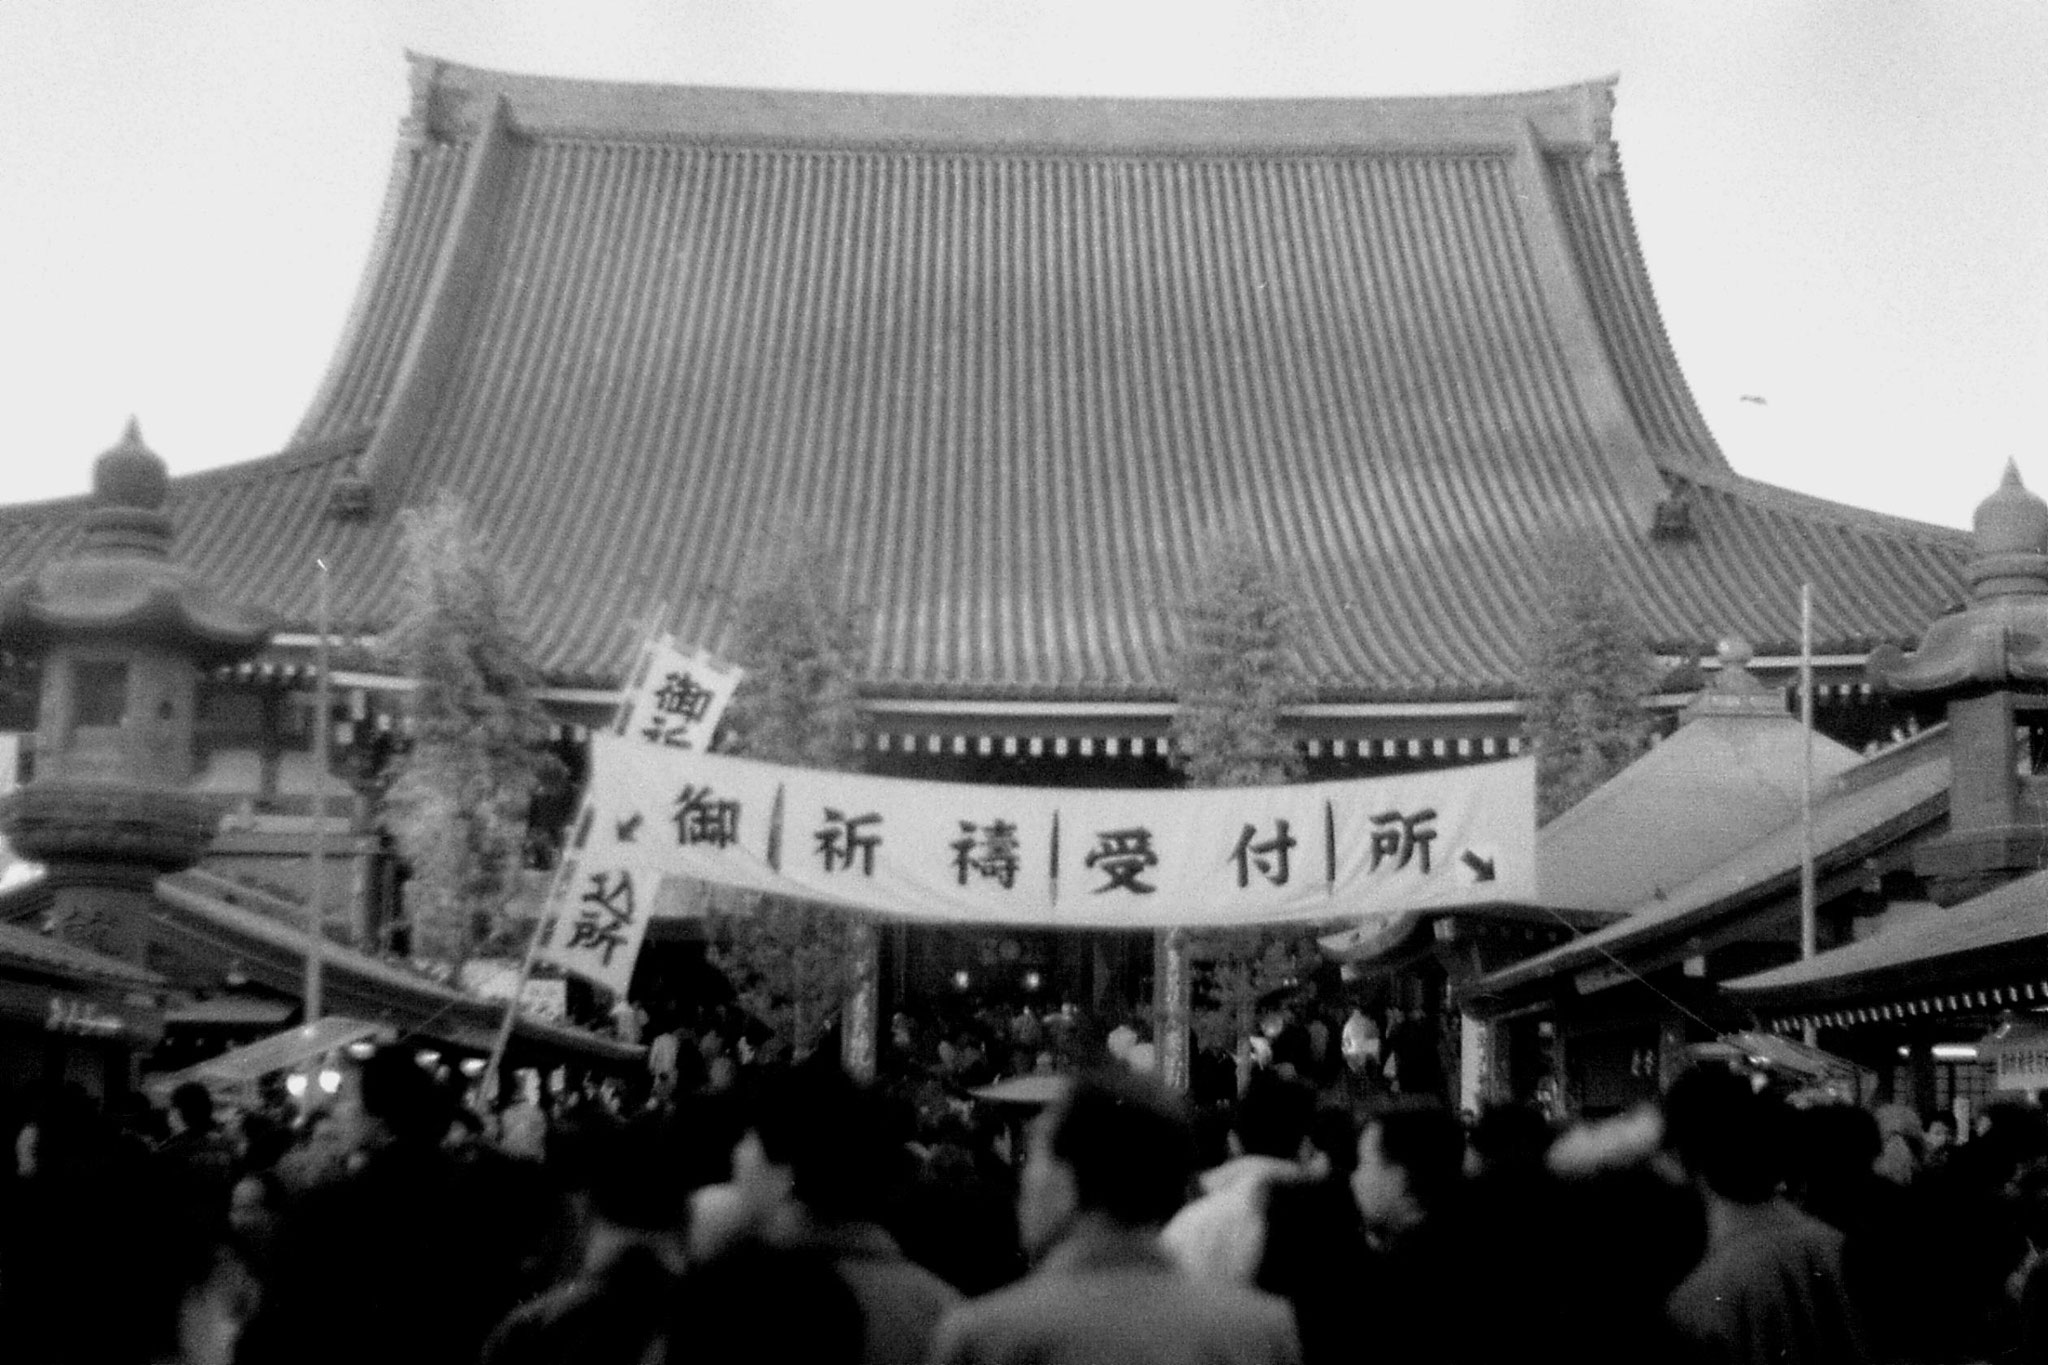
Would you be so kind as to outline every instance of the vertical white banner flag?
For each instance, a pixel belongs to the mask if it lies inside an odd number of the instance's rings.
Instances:
[[[548,895],[538,957],[625,996],[664,872],[639,853],[636,815],[624,828],[596,829],[595,778],[570,829],[561,867]],[[683,651],[671,637],[661,636],[645,643],[622,691],[611,733],[633,747],[702,752],[708,750],[744,672],[701,651]]]
[[[628,990],[662,872],[636,861],[597,853],[586,856],[566,855],[551,890],[538,953],[539,958],[603,986],[623,998]]]
[[[708,751],[727,707],[744,673],[741,669],[721,662],[701,651],[684,652],[671,637],[663,637],[645,646],[622,696],[612,733],[663,748]]]

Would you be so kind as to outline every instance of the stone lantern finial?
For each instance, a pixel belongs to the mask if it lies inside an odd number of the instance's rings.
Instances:
[[[168,494],[168,470],[163,460],[143,442],[137,420],[131,416],[119,443],[101,454],[94,463],[92,509],[86,516],[85,551],[92,555],[130,555],[159,560],[168,557],[172,527],[163,510]]]

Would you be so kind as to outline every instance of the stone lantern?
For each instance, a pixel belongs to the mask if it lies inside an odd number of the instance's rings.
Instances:
[[[268,613],[227,599],[170,558],[171,524],[163,509],[168,489],[167,470],[131,421],[120,444],[98,458],[81,540],[73,554],[47,563],[34,575],[0,584],[0,646],[42,662],[41,689],[32,778],[0,804],[0,828],[18,853],[46,864],[56,933],[70,942],[140,964],[148,951],[146,911],[156,876],[194,865],[212,838],[219,816],[215,803],[188,790],[195,768],[194,728],[199,689],[205,670],[248,656],[267,642],[273,625]]]
[[[1873,652],[1866,668],[1876,686],[1945,702],[1951,745],[1952,781],[1948,831],[1916,852],[1914,864],[1937,903],[1954,904],[2042,866],[2048,854],[2048,782],[2037,774],[2048,749],[2048,504],[2024,487],[2015,466],[2009,464],[2001,486],[1977,508],[1974,518],[1975,552],[1965,570],[1972,592],[1965,608],[1934,621],[1911,656],[1890,645]]]

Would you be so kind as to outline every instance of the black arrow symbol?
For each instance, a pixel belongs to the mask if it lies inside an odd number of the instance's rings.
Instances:
[[[618,842],[623,843],[634,842],[639,828],[643,821],[643,816],[636,812],[627,818],[616,822],[616,837]]]
[[[1495,860],[1488,858],[1481,858],[1475,851],[1467,850],[1462,853],[1461,861],[1473,870],[1476,881],[1482,883],[1496,880],[1496,867]]]

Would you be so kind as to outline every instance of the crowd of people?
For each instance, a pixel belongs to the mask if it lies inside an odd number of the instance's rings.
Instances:
[[[135,1102],[110,1112],[74,1089],[33,1097],[3,1117],[14,1157],[0,1184],[0,1355],[21,1365],[614,1364],[790,1360],[856,1365],[1021,1362],[1497,1362],[1550,1354],[1579,1361],[1959,1362],[2048,1359],[2048,1116],[2028,1102],[1989,1105],[1968,1141],[1939,1148],[1855,1105],[1797,1105],[1747,1075],[1697,1067],[1641,1112],[1568,1129],[1526,1106],[1460,1117],[1429,1094],[1316,1082],[1284,1045],[1256,1053],[1214,1125],[1123,1056],[1068,1074],[1045,1112],[952,1105],[934,1117],[912,1092],[854,1084],[821,1054],[631,1096],[599,1086],[556,1095],[525,1123],[477,1115],[408,1049],[387,1047],[354,1068],[330,1107],[219,1122],[214,1096],[187,1085],[160,1111]],[[1362,1049],[1339,1028],[1333,1043],[1351,1062]]]

